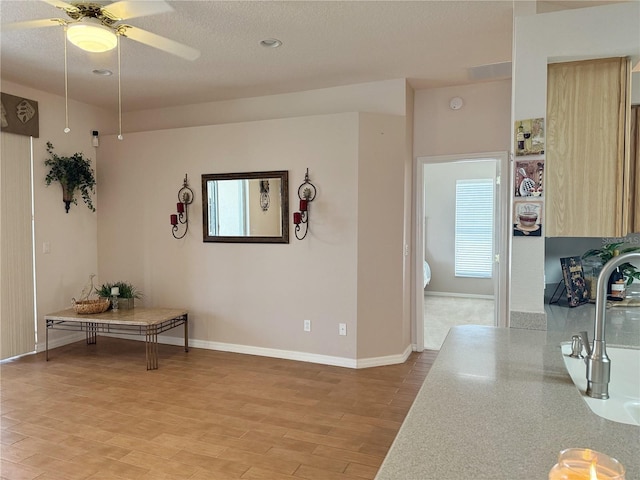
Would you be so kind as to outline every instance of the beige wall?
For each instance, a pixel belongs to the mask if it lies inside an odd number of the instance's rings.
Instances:
[[[494,152],[506,152],[510,150],[511,98],[511,85],[509,81],[496,81],[472,85],[449,87],[417,91],[415,95],[413,156],[420,162],[438,162],[443,160],[437,156]],[[500,315],[499,324],[507,324],[507,296],[505,287],[508,275],[507,261],[502,261],[499,267],[500,273],[497,289],[501,292],[499,309]],[[424,245],[416,243],[414,253],[419,260],[419,267],[415,272],[420,287],[412,289],[421,296],[412,302],[418,318],[422,316],[422,258]],[[463,97],[464,107],[458,110],[452,110],[449,106],[450,99],[456,96]],[[413,238],[418,238],[417,228],[422,228],[421,221],[414,220]],[[503,198],[500,202],[500,207],[505,210],[509,210],[509,198]],[[414,192],[414,201],[422,201],[422,192]],[[508,258],[508,247],[500,253],[503,258]],[[505,233],[501,233],[504,245],[509,244]],[[508,172],[502,172],[502,177],[509,176]],[[419,211],[418,207],[414,206],[415,212]]]
[[[269,182],[269,190],[268,194],[269,200],[269,205],[267,210],[263,210],[261,204],[260,180],[255,179],[248,182],[249,190],[248,194],[249,224],[250,235],[255,236],[274,236],[278,237],[282,235],[281,228],[282,223],[281,210],[281,199],[280,195],[281,185],[280,179],[272,178]],[[295,202],[292,206],[293,210],[297,209]]]
[[[509,124],[510,125],[511,84],[508,80],[469,85],[416,91],[415,97],[413,157],[504,151],[510,150]],[[450,99],[457,96],[462,97],[465,105],[459,110],[452,110],[449,106]]]
[[[412,87],[405,80],[405,147],[404,170],[404,218],[408,220],[404,222],[403,241],[405,258],[404,256],[403,290],[404,294],[403,303],[403,322],[402,331],[406,337],[404,343],[409,342],[416,346],[416,322],[411,320],[416,318],[415,312],[415,298],[416,290],[412,280],[414,276],[412,265],[415,254],[414,240],[415,236],[414,226],[411,220],[413,211],[415,194],[413,186],[413,170],[414,166],[413,157],[414,111],[415,93]]]
[[[513,121],[521,119],[546,117],[546,91],[547,63],[553,61],[565,61],[600,57],[634,55],[636,59],[640,54],[640,45],[638,34],[640,30],[640,2],[629,2],[617,4],[563,11],[546,14],[517,17],[515,22]],[[515,237],[512,244],[511,277],[511,311],[525,312],[544,315],[544,289],[545,283],[544,260],[544,238]]]
[[[36,298],[38,327],[38,349],[44,349],[44,315],[71,306],[72,297],[78,298],[90,275],[98,273],[97,250],[97,213],[91,212],[79,197],[77,206],[72,204],[69,213],[65,213],[61,187],[57,183],[46,187],[43,179],[48,171],[43,162],[48,158],[45,142],[50,141],[59,155],[71,155],[76,152],[82,152],[91,159],[95,170],[97,153],[91,142],[91,130],[102,131],[116,119],[105,111],[69,100],[69,124],[72,132],[64,134],[64,98],[2,80],[2,92],[37,100],[39,109],[40,135],[33,143],[34,169]],[[50,334],[50,341],[54,346],[68,336],[68,332],[56,331]],[[50,253],[43,254],[43,245],[46,241],[50,246]]]
[[[123,114],[123,125],[127,132],[149,131],[169,128],[208,125],[304,116],[311,114],[326,114],[353,111],[399,115],[405,115],[407,84],[405,78],[320,89],[308,91],[190,105],[152,110],[130,112]]]
[[[358,335],[357,358],[368,358],[396,354],[409,347],[408,330],[403,329],[404,294],[403,289],[404,264],[403,245],[404,175],[405,118],[361,113],[360,119],[357,186],[357,209],[352,211],[353,218],[357,223],[357,280]]]
[[[36,143],[36,258],[40,343],[44,336],[43,314],[67,307],[72,296],[78,296],[90,273],[98,273],[95,283],[118,280],[132,281],[145,295],[141,305],[186,305],[191,311],[193,345],[351,366],[366,366],[402,361],[410,349],[409,289],[403,289],[402,233],[409,230],[410,192],[405,191],[406,166],[411,164],[406,129],[412,122],[403,115],[413,98],[405,80],[338,88],[332,97],[330,89],[263,99],[245,99],[226,106],[214,120],[222,125],[187,128],[179,128],[190,121],[189,108],[174,116],[168,111],[145,112],[134,116],[141,122],[159,117],[172,129],[134,133],[124,126],[124,141],[115,139],[116,115],[70,101],[71,134],[64,135],[64,98],[4,82],[3,91],[40,101],[41,137]],[[307,168],[319,194],[311,206],[311,230],[306,240],[298,242],[292,234],[289,245],[202,244],[200,174],[205,173],[288,169],[291,205],[297,201],[296,190]],[[59,153],[84,152],[98,164],[97,215],[80,205],[65,214],[58,189],[44,187],[44,142],[51,140]],[[358,178],[363,164],[371,173],[380,168],[394,173],[393,189],[387,188],[388,207],[372,225],[363,225],[359,217],[376,217],[377,203],[368,201],[367,182]],[[183,241],[171,237],[168,215],[175,211],[176,195],[186,172],[197,197],[190,210],[191,228]],[[389,307],[363,320],[365,340],[358,342],[359,306],[372,302],[380,291],[386,292]],[[230,123],[232,118],[292,116],[302,104],[308,115],[298,118]],[[381,255],[391,267],[388,272],[372,263],[358,266],[359,248],[365,256]],[[344,113],[314,116],[314,109],[339,111],[352,106],[385,114]],[[378,230],[380,222],[393,226],[386,236],[358,236],[358,228],[368,233]],[[373,274],[374,288],[357,289],[361,267],[363,276]],[[77,339],[62,332],[52,332],[55,345]],[[92,148],[90,131],[94,129],[101,131],[100,148]],[[361,138],[371,140],[380,151],[369,157],[369,148]],[[338,336],[338,323],[348,323],[348,336]],[[302,332],[303,319],[312,319],[312,333]],[[51,245],[51,254],[41,254],[44,241]],[[165,337],[166,341],[179,343],[178,337]],[[367,201],[358,206],[361,192]]]
[[[399,355],[407,348],[402,331],[402,281],[403,177],[404,127],[402,117],[348,113],[126,134],[122,143],[113,136],[105,137],[100,148],[101,212],[98,223],[99,270],[102,278],[131,280],[145,293],[145,306],[184,306],[189,309],[194,346],[287,355],[299,351],[332,364],[346,359]],[[205,173],[285,169],[289,171],[289,201],[295,205],[297,187],[303,181],[306,167],[319,194],[310,207],[310,234],[301,242],[292,235],[290,245],[202,243],[200,176]],[[197,197],[188,214],[192,220],[189,232],[182,241],[171,237],[168,216],[175,208],[175,196],[186,171]],[[370,313],[360,308],[375,301],[382,291],[386,296],[387,307]],[[378,183],[386,184],[386,206],[381,212],[377,203],[368,201],[372,195],[379,200]],[[395,179],[390,185],[374,173],[381,169]],[[377,333],[361,342],[361,324],[365,335],[375,325]],[[338,336],[338,323],[347,323],[348,336]],[[312,320],[312,333],[303,332],[303,319]],[[359,283],[373,279],[373,287],[361,289]],[[388,234],[380,235],[380,223],[389,225]],[[375,144],[375,155],[371,157],[369,143]],[[368,264],[360,265],[361,256],[367,257]]]

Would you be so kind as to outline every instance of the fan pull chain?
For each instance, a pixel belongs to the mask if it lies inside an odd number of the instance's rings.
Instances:
[[[68,79],[67,56],[67,41],[66,36],[67,30],[67,26],[65,25],[63,30],[64,38],[64,71],[65,93],[65,123],[64,134],[68,133],[71,131],[69,127],[68,116]]]
[[[121,56],[120,39],[120,35],[117,35],[118,60],[118,105],[119,127],[119,132],[118,137],[117,135],[118,140],[123,140],[122,129],[122,121],[121,98]]]

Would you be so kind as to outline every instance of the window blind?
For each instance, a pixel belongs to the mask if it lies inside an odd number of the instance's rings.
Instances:
[[[31,154],[30,137],[3,132],[1,133],[0,178],[0,338],[0,360],[35,351],[35,324],[34,301],[31,178]]]
[[[493,269],[494,207],[494,184],[493,179],[456,180],[455,244],[455,277],[491,278]]]

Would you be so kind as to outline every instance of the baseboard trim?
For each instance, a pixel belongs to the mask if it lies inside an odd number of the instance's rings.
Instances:
[[[218,342],[205,341],[196,339],[189,339],[189,347],[266,357],[321,364],[356,369],[391,365],[405,362],[413,350],[413,345],[408,345],[403,353],[393,355],[360,359],[323,355],[297,351],[292,351]],[[61,337],[49,342],[49,349],[58,347],[84,339],[84,335],[73,334]],[[179,346],[184,346],[184,338],[158,335],[158,343]],[[144,338],[137,336],[110,334],[105,336],[139,341],[144,342]],[[44,344],[38,344],[37,352],[45,351]]]
[[[80,341],[86,338],[85,333],[71,333],[69,334],[63,335],[53,339],[50,338],[48,344],[48,348],[51,349],[63,346]],[[40,341],[36,346],[36,353],[44,352],[46,348],[45,342]]]
[[[494,300],[494,295],[472,294],[465,294],[459,293],[445,292],[425,291],[423,296],[430,296],[451,297],[462,298],[483,299]]]
[[[380,357],[375,357],[357,360],[357,364],[356,368],[368,368],[373,367],[390,365],[404,363],[412,352],[413,350],[412,345],[408,345],[403,353],[399,354]]]
[[[204,349],[259,356],[306,362],[350,368],[358,368],[356,360],[349,358],[307,353],[307,352],[292,351],[226,343],[190,339],[189,344],[195,348],[202,348]],[[178,341],[172,344],[179,345],[183,345],[183,339],[177,339]]]

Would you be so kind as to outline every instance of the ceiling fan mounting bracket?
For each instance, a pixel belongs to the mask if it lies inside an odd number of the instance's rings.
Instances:
[[[68,16],[75,21],[80,21],[84,18],[94,18],[100,21],[106,27],[113,28],[114,24],[121,19],[115,17],[106,10],[104,10],[102,5],[94,3],[78,2],[80,3],[72,3],[74,9],[64,9]]]
[[[116,35],[127,37],[126,32],[128,29],[133,28],[133,26],[125,24],[120,24],[114,27]]]

